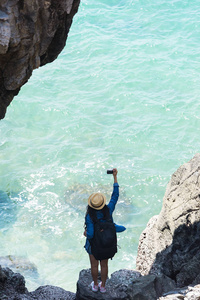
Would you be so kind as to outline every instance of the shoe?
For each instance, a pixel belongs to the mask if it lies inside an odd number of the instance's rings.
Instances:
[[[106,288],[101,286],[102,282],[100,282],[98,286],[99,286],[100,290],[101,293],[105,293],[106,292]]]
[[[91,284],[92,290],[93,292],[97,292],[98,290],[98,285],[94,285],[94,280]]]

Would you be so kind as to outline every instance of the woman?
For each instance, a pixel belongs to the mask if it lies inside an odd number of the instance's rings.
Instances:
[[[85,248],[89,256],[91,267],[91,272],[93,280],[91,284],[92,290],[93,292],[97,292],[99,287],[101,293],[105,293],[106,291],[105,285],[108,274],[108,259],[102,260],[100,261],[101,273],[101,281],[98,286],[97,277],[98,279],[98,269],[99,261],[95,259],[94,255],[92,253],[91,248],[90,239],[92,239],[94,235],[94,225],[95,219],[107,219],[110,215],[112,218],[112,214],[115,208],[115,206],[118,200],[119,194],[119,186],[117,180],[117,173],[118,173],[117,169],[113,169],[113,174],[114,180],[113,191],[110,202],[106,206],[106,198],[103,194],[99,193],[94,193],[89,197],[87,210],[85,218],[85,226],[86,228],[83,234],[87,237],[85,245]],[[116,229],[116,232],[121,232],[127,229],[123,226],[115,225]]]

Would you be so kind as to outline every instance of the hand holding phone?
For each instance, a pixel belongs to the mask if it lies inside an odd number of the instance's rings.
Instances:
[[[113,174],[113,170],[111,169],[109,170],[107,170],[107,174]]]

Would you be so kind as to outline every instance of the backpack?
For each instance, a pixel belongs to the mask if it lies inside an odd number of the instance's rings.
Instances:
[[[94,236],[90,241],[91,247],[91,251],[94,256],[96,260],[102,260],[111,258],[112,259],[117,251],[117,240],[116,229],[112,219],[110,219],[103,221],[97,220],[94,224]]]

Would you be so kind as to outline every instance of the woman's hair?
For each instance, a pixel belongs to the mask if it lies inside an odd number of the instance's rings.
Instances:
[[[97,211],[96,209],[94,209],[88,205],[87,208],[87,209],[85,217],[86,217],[88,213],[93,223],[95,223],[97,220]],[[106,205],[100,210],[98,210],[100,212],[103,214],[103,219],[107,219],[110,218],[110,213],[109,209],[107,205]],[[86,227],[86,222],[85,224],[85,229]]]

